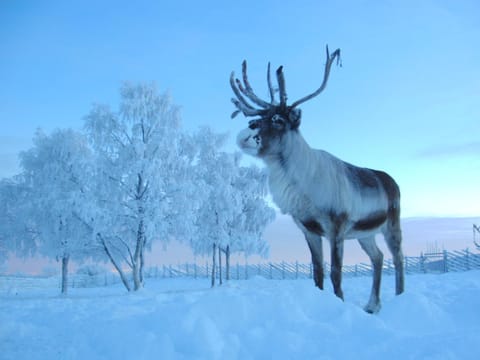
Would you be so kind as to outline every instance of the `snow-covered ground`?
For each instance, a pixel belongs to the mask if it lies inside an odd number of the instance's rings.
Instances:
[[[58,289],[40,289],[4,288],[0,292],[0,359],[13,359],[286,359],[480,359],[480,271],[435,275],[412,275],[406,277],[406,292],[398,297],[394,297],[394,278],[389,276],[384,277],[382,287],[383,308],[378,315],[368,315],[361,309],[368,297],[371,281],[369,277],[344,279],[345,303],[333,296],[329,282],[326,290],[322,292],[315,288],[311,280],[275,281],[256,278],[245,281],[233,281],[211,290],[207,280],[180,279],[172,280],[151,280],[140,293],[127,294],[120,285],[106,288],[84,289],[73,289],[66,298],[57,295]]]

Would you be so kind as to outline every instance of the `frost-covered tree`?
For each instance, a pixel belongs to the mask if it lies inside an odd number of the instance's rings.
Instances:
[[[0,263],[5,262],[11,253],[17,256],[22,257],[33,255],[37,251],[36,235],[33,224],[29,219],[28,214],[28,203],[29,205],[28,190],[24,183],[22,176],[18,175],[17,176],[0,180],[0,220],[0,258]]]
[[[200,255],[213,254],[212,277],[212,287],[215,282],[216,249],[220,257],[222,252],[226,254],[227,268],[227,279],[229,275],[229,255],[236,252],[244,253],[245,255],[258,254],[264,255],[268,249],[262,235],[266,225],[274,219],[274,210],[268,206],[265,197],[267,192],[266,185],[266,178],[262,171],[255,167],[240,167],[240,153],[230,154],[219,150],[225,142],[225,135],[217,135],[207,128],[203,128],[196,136],[196,142],[199,147],[198,159],[196,173],[196,183],[200,190],[202,204],[196,216],[197,233],[191,242],[194,253]]]
[[[228,237],[221,249],[226,254],[226,278],[229,279],[230,261],[230,253],[241,253],[246,257],[255,254],[263,256],[268,256],[268,246],[263,236],[263,233],[267,225],[275,219],[275,212],[268,204],[265,198],[267,194],[267,180],[266,173],[262,170],[255,166],[245,167],[237,167],[238,174],[233,180],[232,185],[234,193],[240,194],[240,201],[235,202],[236,207],[232,209],[236,215],[233,221],[228,224]]]
[[[33,140],[34,145],[31,149],[20,154],[24,192],[26,192],[28,202],[24,208],[23,215],[28,222],[27,226],[32,228],[30,232],[35,234],[40,253],[48,257],[61,260],[62,268],[62,293],[67,293],[68,267],[70,259],[82,260],[83,258],[92,256],[95,250],[95,246],[91,240],[91,230],[81,216],[88,204],[88,193],[86,187],[86,181],[90,176],[91,153],[84,136],[77,132],[69,130],[56,130],[49,136],[38,130]]]
[[[16,194],[15,184],[9,179],[2,179],[0,182],[0,217],[3,221],[0,221],[0,264],[4,263],[8,257],[9,253],[15,246],[16,235],[17,231],[13,231],[13,228],[16,223],[15,216]]]
[[[253,165],[247,167],[243,166],[238,168],[238,174],[233,185],[234,189],[241,194],[241,201],[239,205],[237,221],[232,223],[230,229],[230,238],[235,252],[240,252],[247,256],[255,254],[266,256],[268,253],[268,248],[262,235],[267,225],[275,219],[275,212],[265,199],[268,193],[267,182],[267,175],[265,171]]]
[[[119,273],[127,290],[139,290],[143,285],[144,252],[150,249],[153,240],[167,241],[173,237],[181,238],[191,230],[188,224],[190,198],[193,190],[189,184],[191,164],[194,154],[194,147],[190,139],[181,132],[179,108],[172,104],[169,94],[159,94],[155,86],[142,84],[134,85],[126,83],[121,87],[121,102],[118,110],[114,111],[103,105],[95,105],[86,117],[85,128],[94,150],[96,158],[95,183],[92,187],[95,191],[95,210],[92,216],[94,230],[98,240],[112,263]],[[123,270],[126,265],[131,269],[133,280],[133,288]],[[183,226],[177,226],[181,220]]]

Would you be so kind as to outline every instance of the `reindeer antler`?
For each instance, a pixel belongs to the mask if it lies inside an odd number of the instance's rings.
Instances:
[[[231,116],[233,119],[240,111],[246,116],[262,115],[272,108],[273,104],[263,100],[255,94],[248,80],[247,71],[247,63],[245,59],[242,64],[242,72],[243,86],[239,79],[234,78],[234,72],[232,71],[230,78],[230,84],[237,98],[237,99],[232,98],[232,101],[238,109]],[[244,96],[245,96],[255,104],[261,107],[261,109],[256,109],[248,103]],[[269,77],[268,78],[271,97],[273,100],[273,89],[271,85]]]
[[[245,59],[242,64],[242,77],[243,83],[234,77],[234,72],[231,73],[230,80],[231,87],[237,98],[232,100],[237,109],[231,116],[233,118],[241,112],[246,116],[266,115],[273,112],[272,110],[277,109],[283,112],[291,110],[300,104],[307,101],[320,94],[325,88],[327,84],[331,66],[336,58],[338,66],[339,63],[341,67],[340,53],[340,49],[335,50],[330,56],[329,50],[327,44],[326,49],[327,61],[325,65],[324,79],[319,89],[312,93],[296,101],[291,105],[287,107],[287,98],[285,80],[283,72],[283,66],[279,67],[276,72],[280,102],[278,104],[275,100],[275,91],[271,82],[270,69],[270,63],[268,63],[267,74],[267,79],[270,97],[270,102],[265,101],[255,94],[249,82],[247,74],[247,64]],[[246,100],[248,99],[254,104],[261,108],[254,107]]]
[[[314,92],[294,102],[290,107],[293,108],[304,102],[305,102],[315,97],[321,93],[325,88],[327,84],[331,67],[335,59],[337,59],[337,65],[341,65],[340,49],[336,49],[330,56],[328,45],[326,47],[326,53],[327,61],[325,65],[324,78],[322,83],[320,87]]]

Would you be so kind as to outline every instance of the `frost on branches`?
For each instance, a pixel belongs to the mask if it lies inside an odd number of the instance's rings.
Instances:
[[[201,191],[202,201],[196,217],[196,225],[198,229],[191,241],[191,246],[195,254],[204,255],[211,253],[213,257],[212,276],[212,287],[215,283],[216,255],[217,248],[221,273],[221,253],[226,254],[226,278],[229,279],[229,257],[231,253],[242,253],[246,256],[253,254],[267,255],[267,245],[262,236],[263,231],[268,223],[273,221],[275,214],[273,209],[266,204],[265,197],[267,191],[265,174],[259,169],[255,167],[240,167],[240,153],[230,154],[219,151],[225,140],[225,136],[215,134],[205,127],[199,131],[195,138],[199,148],[197,168],[195,173],[196,183]],[[221,282],[222,276],[220,272],[219,277]]]
[[[121,103],[118,111],[114,112],[105,106],[96,105],[86,118],[86,129],[96,155],[95,185],[91,186],[95,193],[94,232],[105,252],[119,273],[127,289],[139,290],[143,283],[144,252],[150,249],[153,240],[167,241],[172,238],[182,241],[189,241],[195,253],[205,255],[215,246],[228,254],[232,252],[255,253],[265,254],[266,245],[260,235],[267,223],[273,219],[274,214],[264,201],[266,191],[264,174],[258,169],[239,167],[239,154],[229,154],[219,151],[225,140],[225,135],[215,134],[206,127],[192,137],[181,131],[178,108],[172,104],[168,95],[159,95],[153,85],[125,85],[121,90]],[[131,269],[133,276],[133,288],[123,270],[125,264]]]
[[[95,246],[91,241],[90,228],[82,219],[82,209],[87,203],[87,191],[85,183],[89,173],[89,163],[91,155],[85,139],[82,135],[72,130],[58,130],[48,136],[38,131],[33,141],[34,147],[20,155],[21,160],[23,187],[23,195],[28,198],[27,206],[24,204],[19,221],[22,227],[26,228],[29,235],[35,237],[41,254],[51,258],[55,258],[62,263],[62,294],[67,292],[68,261],[72,258],[78,261],[91,256]]]
[[[27,214],[30,203],[30,198],[28,194],[28,189],[24,184],[23,178],[20,174],[12,178],[0,180],[0,217],[3,221],[0,221],[0,265],[8,259],[9,253],[12,253],[20,257],[33,256],[37,250],[36,233],[32,221],[28,220]]]
[[[144,253],[149,249],[154,239],[165,241],[177,235],[178,225],[178,217],[182,215],[182,208],[187,206],[187,184],[190,174],[193,151],[190,146],[182,146],[187,142],[180,131],[179,108],[171,104],[168,94],[158,94],[154,85],[135,85],[125,84],[121,89],[121,101],[118,111],[112,111],[107,106],[95,105],[86,119],[85,128],[96,155],[95,184],[92,188],[96,200],[93,224],[95,235],[109,258],[119,273],[127,290],[137,290],[143,286]],[[125,264],[132,270],[133,288],[123,270]]]
[[[11,251],[18,255],[27,255],[36,251],[45,256],[56,259],[62,264],[62,293],[67,291],[69,261],[80,262],[88,258],[94,261],[111,261],[128,291],[142,289],[146,253],[155,241],[166,243],[172,239],[190,244],[195,255],[212,255],[212,249],[226,255],[228,279],[230,253],[255,254],[266,255],[267,247],[262,235],[264,228],[274,217],[274,212],[265,201],[266,190],[266,176],[259,168],[240,166],[240,155],[221,151],[227,136],[216,134],[206,127],[191,136],[181,130],[179,111],[167,94],[160,94],[154,85],[136,85],[126,84],[121,88],[119,108],[114,110],[105,105],[95,105],[85,118],[84,133],[68,130],[58,130],[47,136],[40,131],[35,135],[33,148],[21,154],[22,173],[15,177],[0,181],[0,215],[3,220],[0,224],[0,263]]]

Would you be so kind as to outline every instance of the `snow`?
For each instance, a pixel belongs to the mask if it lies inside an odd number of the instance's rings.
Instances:
[[[68,296],[58,296],[58,288],[15,288],[0,286],[0,359],[259,359],[263,358],[280,359],[480,359],[480,270],[461,273],[410,275],[406,277],[406,292],[400,296],[394,296],[394,277],[384,276],[382,286],[383,309],[376,315],[370,315],[361,310],[370,292],[371,277],[344,279],[345,303],[335,297],[329,284],[324,292],[316,289],[311,280],[274,281],[258,277],[245,281],[233,281],[210,290],[208,280],[180,279],[150,280],[142,290],[136,293],[126,293],[121,285],[89,289],[71,289]]]

